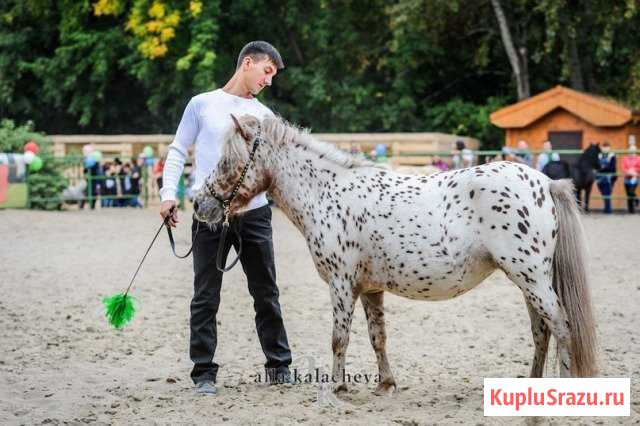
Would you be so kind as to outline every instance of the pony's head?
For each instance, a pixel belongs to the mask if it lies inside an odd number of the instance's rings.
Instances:
[[[194,199],[194,211],[197,219],[212,224],[218,223],[224,218],[225,203],[228,207],[231,216],[247,205],[252,198],[270,186],[271,178],[269,171],[265,166],[269,164],[271,147],[263,131],[261,122],[255,117],[246,115],[239,118],[231,115],[234,124],[226,134],[224,138],[221,157],[212,174],[205,180],[204,184]]]
[[[582,162],[594,169],[599,169],[600,165],[598,157],[601,151],[600,145],[596,143],[591,143],[583,152],[581,158]]]

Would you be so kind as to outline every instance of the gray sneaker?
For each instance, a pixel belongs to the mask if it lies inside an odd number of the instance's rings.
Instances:
[[[216,385],[215,387],[215,382],[206,380],[196,384],[196,393],[200,394],[211,395],[216,395],[218,391]]]

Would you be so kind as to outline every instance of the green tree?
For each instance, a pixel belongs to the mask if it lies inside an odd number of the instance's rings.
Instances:
[[[224,84],[234,71],[238,51],[249,40],[266,39],[282,52],[286,66],[261,98],[287,119],[318,131],[425,131],[458,128],[456,124],[476,122],[459,127],[492,144],[492,125],[479,119],[465,119],[454,107],[477,118],[477,113],[515,100],[526,85],[514,78],[513,65],[505,48],[494,6],[500,4],[520,66],[526,71],[529,93],[535,94],[559,83],[640,105],[640,33],[630,30],[640,25],[636,1],[516,0],[473,1],[469,0],[350,0],[344,3],[333,0],[273,1],[241,0],[5,0],[0,7],[0,117],[32,122],[47,133],[130,133],[173,132],[189,97]],[[447,121],[441,115],[446,111],[452,115]]]

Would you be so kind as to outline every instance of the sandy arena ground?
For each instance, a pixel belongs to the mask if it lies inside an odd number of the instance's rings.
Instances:
[[[252,302],[240,267],[225,276],[219,317],[219,346],[216,359],[222,366],[218,377],[220,392],[215,398],[195,395],[189,376],[191,365],[188,355],[188,311],[192,288],[191,260],[174,259],[164,233],[150,253],[131,292],[141,301],[135,320],[121,332],[110,329],[103,316],[101,297],[123,290],[159,223],[157,210],[112,209],[79,212],[0,211],[0,420],[0,424],[297,424],[355,423],[360,424],[525,424],[522,418],[483,418],[483,377],[527,377],[533,352],[528,315],[520,292],[499,272],[473,291],[451,301],[427,303],[386,296],[388,351],[399,388],[394,396],[381,398],[371,394],[376,384],[352,384],[350,391],[338,401],[315,383],[284,387],[254,383],[265,361],[255,333]],[[640,424],[640,277],[640,215],[592,216],[584,219],[591,246],[590,264],[593,280],[593,293],[599,324],[601,375],[605,377],[631,377],[631,418],[555,418],[542,420],[542,424]],[[302,237],[277,208],[273,222],[281,304],[297,371],[306,372],[311,363],[326,373],[331,363],[331,309],[328,290],[316,273]],[[357,307],[346,364],[349,373],[378,373],[361,305]],[[190,241],[187,215],[183,214],[177,231],[179,251],[184,253]],[[547,367],[547,375],[557,375],[555,367]]]

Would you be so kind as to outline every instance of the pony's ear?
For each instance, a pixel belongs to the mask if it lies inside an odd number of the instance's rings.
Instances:
[[[236,117],[232,114],[230,114],[231,117],[234,122],[236,129],[245,140],[245,141],[249,141],[250,139]]]

